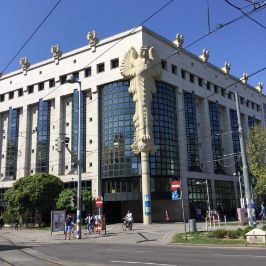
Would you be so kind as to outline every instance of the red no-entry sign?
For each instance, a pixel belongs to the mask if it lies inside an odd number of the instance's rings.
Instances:
[[[98,207],[102,207],[103,203],[103,201],[102,197],[98,197],[97,199],[96,197],[96,206]]]
[[[172,191],[176,191],[180,189],[180,181],[176,180],[174,180],[173,182],[172,180],[171,187]]]

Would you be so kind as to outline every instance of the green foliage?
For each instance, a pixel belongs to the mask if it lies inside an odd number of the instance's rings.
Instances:
[[[243,229],[241,228],[239,228],[235,231],[238,237],[244,236],[243,235]]]
[[[265,196],[266,194],[266,163],[265,165],[266,157],[266,128],[257,125],[253,127],[252,127],[249,133],[249,138],[247,147],[247,151],[249,163],[249,167],[252,174],[256,179],[256,184],[255,189],[254,191],[257,197],[262,198],[262,200],[266,200]]]
[[[12,224],[15,218],[16,218],[9,210],[5,210],[2,216],[3,216],[4,223],[7,224]]]
[[[266,225],[263,225],[262,230],[266,231]]]
[[[56,204],[57,209],[66,210],[68,212],[74,212],[75,210],[73,202],[73,190],[69,189],[65,189],[60,192],[62,193],[60,193],[57,201]]]
[[[37,210],[40,212],[44,212],[52,209],[55,205],[55,203],[59,194],[63,188],[63,183],[58,177],[51,175],[47,173],[38,173],[32,176],[27,176],[19,179],[13,186],[13,187],[7,190],[4,196],[8,203],[8,209],[12,212],[22,214],[26,212],[34,212]]]
[[[83,202],[85,209],[85,211],[87,211],[91,212],[92,208],[92,195],[91,191],[90,191],[86,189],[85,188],[82,192],[83,198]]]
[[[227,235],[227,231],[223,229],[219,229],[212,232],[213,233],[213,237],[218,239],[222,239],[223,238]]]
[[[245,234],[254,229],[252,226],[248,226],[244,228],[242,236],[245,237]]]
[[[227,237],[230,239],[234,239],[238,238],[238,234],[236,230],[231,230],[227,231]]]

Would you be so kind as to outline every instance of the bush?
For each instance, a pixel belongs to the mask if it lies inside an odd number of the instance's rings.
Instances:
[[[12,214],[7,210],[3,213],[3,219],[5,224],[12,224],[14,218]]]
[[[230,230],[232,231],[227,231],[227,235],[229,239],[234,239],[238,238],[237,231],[235,230]]]
[[[266,225],[263,225],[262,230],[266,231]]]
[[[225,237],[227,233],[227,231],[223,229],[219,229],[214,231],[213,232],[213,237],[219,239],[221,239]]]
[[[238,228],[235,232],[236,232],[237,237],[239,237],[243,236],[243,229],[242,228]]]
[[[242,236],[245,237],[245,234],[254,229],[253,227],[249,226],[248,226],[244,228]]]

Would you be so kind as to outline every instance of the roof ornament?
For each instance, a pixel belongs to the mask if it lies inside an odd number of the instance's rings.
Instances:
[[[29,69],[30,65],[29,61],[28,61],[27,57],[24,57],[20,59],[20,64],[23,71],[24,75],[27,75],[27,70]]]
[[[184,36],[178,33],[176,36],[176,40],[174,42],[177,46],[177,47],[181,49],[184,43]]]
[[[226,62],[225,61],[224,65],[225,66],[220,69],[226,74],[229,74],[230,72],[231,67],[230,63]]]
[[[88,32],[87,37],[88,42],[89,40],[89,45],[92,52],[95,52],[96,50],[96,45],[99,41],[99,40],[96,36],[96,31],[94,30],[90,32]]]
[[[50,51],[51,51],[53,58],[56,64],[59,64],[59,58],[61,57],[62,53],[58,44],[52,46]]]
[[[255,87],[258,92],[261,93],[262,93],[262,92],[264,85],[262,82],[259,82],[257,86]]]
[[[204,63],[208,62],[209,56],[209,51],[205,49],[203,49],[202,53],[199,57]]]
[[[243,85],[246,85],[249,77],[248,74],[244,73],[243,72],[243,76],[240,78],[240,82],[241,81]]]

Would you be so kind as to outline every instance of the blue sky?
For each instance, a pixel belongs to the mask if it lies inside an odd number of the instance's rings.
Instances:
[[[86,34],[95,28],[98,37],[102,39],[135,27],[141,23],[170,0],[99,0],[95,1],[85,0],[62,0],[59,5],[5,72],[7,73],[20,68],[19,59],[26,55],[32,64],[50,58],[50,49],[52,45],[59,44],[63,52],[66,52],[87,45]],[[199,55],[203,49],[208,49],[210,53],[210,62],[222,68],[225,61],[231,62],[231,73],[240,78],[244,72],[250,74],[266,65],[266,30],[248,19],[244,18],[218,31],[192,46],[188,50]],[[57,2],[57,0],[2,0],[0,11],[0,73],[30,35]],[[168,6],[143,25],[170,40],[174,40],[177,32],[183,34],[185,38],[185,46],[208,32],[207,13],[207,0],[175,0]],[[225,23],[241,15],[239,11],[231,7],[222,0],[209,0],[211,29],[215,29],[219,23]],[[250,78],[249,83],[255,86],[260,81],[266,85],[266,70]],[[251,16],[266,27],[266,8]],[[231,2],[241,7],[248,5],[246,0],[231,0]]]

